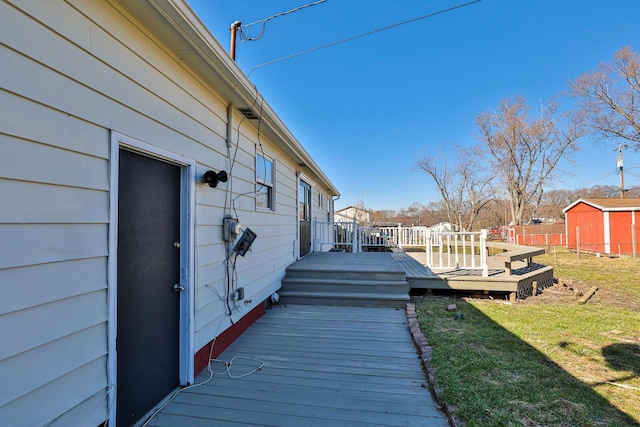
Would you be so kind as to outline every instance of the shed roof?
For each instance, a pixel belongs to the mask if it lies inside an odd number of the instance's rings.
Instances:
[[[584,203],[604,211],[623,211],[640,210],[640,198],[580,198],[565,208],[562,213],[565,213],[580,203]]]

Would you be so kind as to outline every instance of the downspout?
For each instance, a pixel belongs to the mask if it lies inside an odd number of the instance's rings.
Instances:
[[[232,146],[233,123],[233,111],[234,109],[233,104],[228,104],[227,109],[227,124],[226,141],[226,145],[229,150]]]
[[[234,109],[233,104],[229,103],[227,107],[227,122],[226,137],[227,157],[229,176],[229,183],[225,192],[224,215],[225,217],[231,210],[232,201],[233,181],[232,158],[231,149],[233,144],[232,140],[233,136],[233,115]]]
[[[332,201],[331,206],[331,220],[332,224],[334,223],[335,207],[335,202],[339,200],[341,196],[339,195],[337,196],[331,196]]]

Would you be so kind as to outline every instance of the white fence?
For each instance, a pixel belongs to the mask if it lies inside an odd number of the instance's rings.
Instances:
[[[488,275],[487,258],[487,229],[479,232],[462,232],[442,231],[444,227],[371,227],[359,225],[354,218],[352,222],[314,222],[314,251],[339,250],[356,253],[366,251],[402,250],[407,247],[419,247],[424,248],[426,255],[426,266],[433,270],[472,269],[482,270],[483,277]]]

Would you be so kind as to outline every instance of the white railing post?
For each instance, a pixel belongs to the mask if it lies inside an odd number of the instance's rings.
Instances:
[[[487,244],[487,237],[488,233],[487,229],[482,229],[480,233],[480,257],[482,272],[483,277],[488,277],[488,262],[487,257],[488,259],[487,247],[486,242]]]
[[[461,268],[460,267],[458,248],[458,241],[459,235],[455,233],[454,237],[455,257],[454,256],[455,262],[455,268],[457,269]],[[463,238],[464,240],[464,236],[462,236]]]
[[[426,266],[430,268],[430,269],[433,268],[433,250],[431,234],[430,232],[429,235],[425,237],[425,244],[426,262]]]
[[[471,268],[474,269],[476,268],[475,255],[475,234],[471,234],[470,237],[470,242],[471,262]]]
[[[357,251],[357,225],[356,216],[354,215],[352,226],[352,253],[356,253]]]
[[[462,235],[462,248],[463,264],[463,268],[466,269],[467,267],[467,243],[466,236],[464,235]]]

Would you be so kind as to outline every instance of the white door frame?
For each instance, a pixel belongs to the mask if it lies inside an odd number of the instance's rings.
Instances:
[[[194,324],[195,298],[194,271],[194,249],[195,175],[195,161],[116,132],[111,130],[109,210],[108,303],[108,363],[109,399],[109,425],[115,425],[116,415],[117,354],[116,349],[117,321],[117,284],[118,204],[119,149],[125,148],[140,154],[176,165],[181,167],[180,249],[180,280],[185,289],[181,294],[180,307],[180,355],[179,378],[181,386],[194,382],[194,362],[195,328]]]
[[[296,191],[296,201],[297,199],[296,210],[297,214],[296,218],[297,230],[296,259],[300,259],[300,240],[301,242],[300,227],[300,181],[303,181],[310,186],[310,210],[309,214],[310,218],[310,241],[311,245],[309,255],[314,251],[314,241],[315,235],[313,216],[315,212],[313,205],[313,190],[315,186],[315,182],[301,172],[297,172]]]

